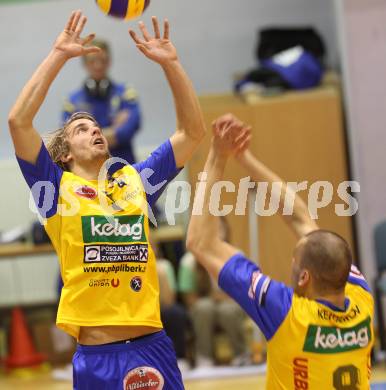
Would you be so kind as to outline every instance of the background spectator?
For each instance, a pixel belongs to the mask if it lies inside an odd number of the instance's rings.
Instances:
[[[65,101],[62,116],[63,123],[67,121],[73,113],[82,111],[91,113],[103,129],[103,133],[108,140],[110,151],[114,157],[119,157],[124,159],[130,164],[135,163],[135,155],[133,150],[132,141],[134,136],[140,128],[141,120],[140,108],[138,103],[136,91],[131,87],[120,83],[116,83],[109,78],[108,72],[111,65],[111,53],[108,43],[102,40],[94,40],[91,44],[100,48],[101,52],[88,55],[83,58],[83,63],[87,73],[87,78],[81,88],[70,94],[69,98]]]
[[[245,365],[250,363],[250,359],[247,352],[244,327],[244,323],[245,315],[242,309],[224,293],[220,290],[204,268],[196,262],[196,260],[190,252],[186,252],[181,261],[178,274],[178,288],[184,302],[189,310],[194,331],[195,341],[196,367],[209,367],[214,365],[214,338],[216,327],[220,327],[228,337],[233,353],[232,365]],[[221,221],[222,230],[224,239],[229,240],[229,228],[224,217]]]

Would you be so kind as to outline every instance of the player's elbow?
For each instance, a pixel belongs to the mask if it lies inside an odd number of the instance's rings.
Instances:
[[[19,131],[30,128],[32,125],[32,123],[30,123],[24,120],[15,112],[13,111],[12,110],[8,116],[8,125],[11,132],[15,131]]]
[[[15,113],[11,112],[8,117],[8,123],[10,131],[15,131],[21,128],[22,126],[22,124]]]
[[[188,234],[186,242],[186,246],[189,251],[195,256],[200,257],[200,256],[206,249],[205,244],[206,246],[205,242],[200,235],[196,234],[193,232],[188,232]]]
[[[204,139],[206,135],[206,128],[205,124],[202,119],[193,123],[192,123],[185,127],[182,127],[179,131],[183,132],[187,136],[189,137],[189,141],[195,144],[195,145],[199,145]]]

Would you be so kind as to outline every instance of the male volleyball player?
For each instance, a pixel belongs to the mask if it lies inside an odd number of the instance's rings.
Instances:
[[[203,215],[192,215],[188,232],[187,245],[218,282],[221,288],[238,302],[259,327],[268,341],[267,382],[266,388],[270,390],[288,389],[369,389],[370,356],[374,335],[372,326],[373,314],[373,299],[369,291],[369,287],[361,273],[353,266],[350,250],[345,240],[333,232],[321,230],[309,216],[306,204],[285,185],[280,196],[281,207],[290,200],[285,195],[286,188],[295,199],[293,215],[284,217],[299,239],[294,251],[292,263],[292,288],[275,281],[264,275],[258,266],[249,260],[236,248],[220,239],[218,219],[208,212],[212,184],[222,179],[225,166],[230,156],[237,154],[237,159],[254,181],[277,182],[282,180],[254,157],[245,147],[248,142],[248,127],[230,114],[217,120],[213,125],[215,134],[204,170],[208,175],[205,191],[197,191],[197,201],[204,201]]]
[[[154,254],[149,243],[147,207],[151,207],[167,184],[179,171],[190,158],[204,136],[205,130],[200,109],[195,92],[177,57],[176,50],[169,39],[169,25],[166,20],[162,37],[157,19],[153,17],[154,36],[150,35],[143,23],[139,23],[144,39],[129,31],[139,49],[144,55],[161,66],[173,92],[177,117],[177,131],[145,161],[135,165],[125,165],[98,184],[98,175],[109,156],[107,142],[94,118],[88,114],[75,114],[52,138],[47,149],[33,125],[33,121],[53,81],[66,62],[71,58],[96,52],[100,49],[87,45],[95,36],[80,37],[87,20],[79,10],[72,13],[63,32],[58,37],[50,53],[24,87],[9,115],[9,126],[19,164],[26,180],[30,187],[39,182],[46,185],[44,192],[32,191],[41,212],[46,221],[45,227],[58,254],[64,285],[57,314],[57,325],[78,340],[78,347],[73,360],[75,389],[182,389],[183,385],[170,339],[164,333],[160,319],[159,292]],[[144,191],[144,182],[149,182],[149,196]]]

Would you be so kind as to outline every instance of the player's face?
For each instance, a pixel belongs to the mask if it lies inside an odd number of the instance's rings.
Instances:
[[[69,125],[66,131],[67,135],[67,139],[70,147],[70,158],[76,163],[82,164],[82,162],[98,161],[102,159],[104,160],[109,157],[108,143],[100,128],[96,123],[89,119],[77,119]]]
[[[85,59],[85,67],[90,78],[91,78],[97,81],[107,78],[110,65],[110,60],[109,56],[107,52],[102,49],[99,53],[89,54]]]

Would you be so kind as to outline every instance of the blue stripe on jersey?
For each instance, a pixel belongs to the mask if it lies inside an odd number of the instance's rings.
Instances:
[[[366,291],[371,293],[371,290],[364,276],[363,275],[355,265],[352,265],[351,268],[348,279],[348,283],[361,286]]]
[[[219,285],[223,290],[240,304],[240,305],[255,322],[263,333],[267,340],[271,339],[286,317],[292,305],[293,290],[282,283],[272,280],[261,272],[257,265],[250,261],[243,254],[239,253],[229,259],[220,272],[218,281]]]

